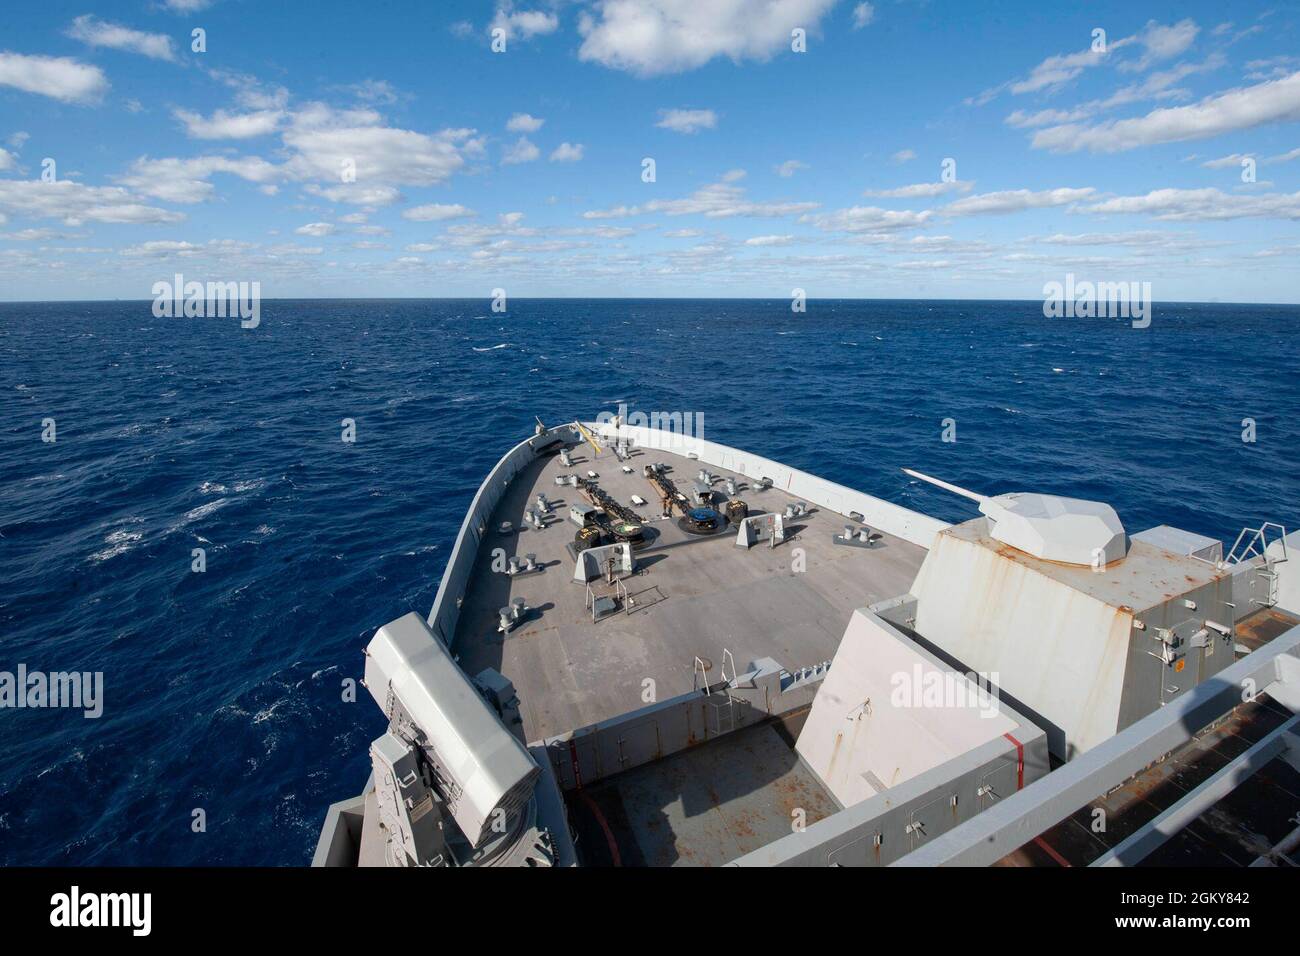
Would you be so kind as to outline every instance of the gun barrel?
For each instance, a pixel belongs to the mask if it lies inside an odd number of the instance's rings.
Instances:
[[[970,499],[982,503],[988,500],[987,496],[968,490],[909,468],[903,468],[902,471],[911,476],[941,488],[950,492]]]

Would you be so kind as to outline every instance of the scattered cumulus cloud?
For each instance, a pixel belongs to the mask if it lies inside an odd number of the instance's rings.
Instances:
[[[714,129],[717,124],[717,115],[712,109],[664,109],[659,112],[660,119],[655,126],[684,134],[692,134],[702,129]]]
[[[870,198],[898,198],[902,199],[925,198],[931,198],[953,192],[969,192],[973,186],[973,182],[954,180],[922,183],[880,190],[865,190],[862,196]]]
[[[575,162],[579,161],[583,158],[584,146],[581,144],[571,144],[567,142],[563,142],[549,155],[549,162]]]
[[[1300,70],[1286,77],[1209,96],[1192,105],[1156,109],[1145,116],[1093,124],[1068,124],[1046,128],[1036,133],[1031,140],[1033,147],[1056,152],[1073,152],[1084,150],[1096,153],[1113,153],[1151,145],[1207,138],[1281,122],[1292,122],[1300,118]]]
[[[834,0],[730,0],[724,3],[706,3],[699,0],[599,0],[579,15],[578,30],[583,39],[578,58],[646,77],[695,69],[723,55],[738,63],[745,60],[766,60],[789,46],[791,30],[797,27],[814,31],[825,13],[834,5]]]
[[[534,133],[541,129],[544,124],[545,120],[526,113],[514,113],[506,123],[506,131],[520,133]]]
[[[76,227],[85,223],[158,224],[179,222],[185,218],[183,214],[148,205],[127,189],[114,186],[88,186],[66,178],[50,183],[34,180],[0,180],[0,209],[13,214],[37,219],[48,218],[61,220],[65,225]]]
[[[418,206],[405,210],[402,214],[403,218],[414,221],[444,221],[472,217],[477,214],[471,209],[459,204],[439,204],[435,203]]]
[[[525,137],[521,137],[505,152],[501,163],[509,165],[531,162],[539,158],[540,154],[539,148]]]
[[[557,15],[543,11],[531,10],[515,10],[511,4],[503,4],[498,8],[488,30],[503,30],[507,39],[521,38],[526,39],[555,32],[559,24]]]
[[[370,109],[338,110],[317,102],[297,111],[282,135],[284,144],[292,153],[285,166],[292,178],[338,182],[345,167],[353,170],[357,184],[413,185],[424,186],[442,183],[464,168],[467,156],[480,154],[484,145],[473,129],[447,129],[431,134],[387,126],[379,115]]]
[[[89,46],[107,48],[130,52],[161,60],[175,62],[176,55],[171,38],[163,34],[147,33],[98,19],[90,14],[76,17],[67,31],[67,35]]]
[[[1266,218],[1292,220],[1300,219],[1300,192],[1289,194],[1229,194],[1215,188],[1187,189],[1168,188],[1151,191],[1144,195],[1114,197],[1084,206],[1083,211],[1094,214],[1144,214],[1163,221],[1218,221],[1249,218]]]
[[[276,130],[284,114],[278,110],[264,110],[241,114],[231,113],[218,109],[209,117],[181,109],[174,109],[173,114],[184,126],[189,138],[209,140],[228,139],[246,139],[268,134]]]
[[[101,69],[69,57],[58,57],[26,55],[0,51],[0,86],[9,86],[24,91],[71,103],[97,103],[109,88],[109,82]]]
[[[1037,191],[1025,189],[1001,191],[980,194],[957,200],[943,207],[942,212],[949,216],[1005,214],[1031,209],[1047,208],[1067,205],[1089,198],[1097,192],[1093,187],[1078,188],[1060,188]]]
[[[118,178],[118,182],[142,195],[170,202],[186,204],[199,203],[212,198],[216,189],[209,180],[216,173],[229,174],[257,184],[273,182],[283,174],[280,168],[258,157],[230,157],[213,155],[181,159],[177,158],[150,159],[145,156],[134,161],[126,174]]]

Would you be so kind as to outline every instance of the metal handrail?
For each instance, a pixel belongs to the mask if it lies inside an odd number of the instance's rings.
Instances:
[[[1258,556],[1263,558],[1268,566],[1288,560],[1286,541],[1287,530],[1280,523],[1266,521],[1258,528],[1243,528],[1224,562],[1226,566],[1239,564]],[[1266,552],[1270,543],[1267,539],[1267,532],[1271,527],[1280,533],[1274,540],[1281,540],[1282,557],[1271,559]]]

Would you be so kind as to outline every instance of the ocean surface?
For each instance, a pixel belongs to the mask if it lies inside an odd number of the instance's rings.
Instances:
[[[363,646],[378,626],[410,610],[428,613],[452,541],[476,488],[496,460],[534,427],[615,409],[703,412],[705,437],[745,448],[951,521],[973,516],[972,505],[902,475],[908,465],[980,491],[1038,490],[1109,501],[1132,532],[1163,523],[1226,539],[1266,519],[1300,525],[1300,306],[1155,304],[1152,327],[1135,331],[1126,320],[1044,319],[1040,302],[813,301],[801,316],[784,300],[511,300],[508,314],[492,314],[486,300],[264,301],[260,327],[246,331],[233,319],[154,319],[149,302],[0,305],[0,669],[103,671],[104,716],[88,720],[75,710],[0,709],[0,864],[306,864],[328,804],[358,793],[368,774],[367,745],[384,723],[365,690],[354,704],[342,700],[342,680],[361,677]],[[191,549],[206,549],[206,572],[191,572]],[[356,443],[341,441],[343,418],[356,420]],[[1257,441],[1242,442],[1243,418],[1256,420]],[[44,419],[55,419],[55,443],[41,441]],[[955,420],[957,442],[940,441],[947,418]]]

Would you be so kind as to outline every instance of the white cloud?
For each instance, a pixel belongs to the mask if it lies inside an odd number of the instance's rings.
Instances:
[[[30,134],[24,131],[16,131],[7,138],[6,142],[15,149],[21,149],[30,138]]]
[[[274,132],[284,114],[278,110],[264,110],[241,114],[235,114],[219,109],[209,117],[177,108],[173,113],[185,126],[188,137],[199,139],[246,139]]]
[[[0,51],[0,86],[10,86],[28,92],[43,95],[66,102],[83,103],[98,101],[109,88],[108,80],[100,69],[68,57],[33,56]]]
[[[211,198],[215,190],[209,179],[214,173],[224,173],[237,176],[253,183],[263,184],[272,182],[282,175],[282,169],[258,157],[202,156],[184,159],[174,158],[150,159],[143,157],[133,162],[127,174],[118,178],[119,182],[143,195],[175,203],[198,203]]]
[[[579,161],[583,158],[584,146],[581,144],[571,144],[567,142],[563,142],[549,155],[549,162],[575,162]]]
[[[414,221],[443,221],[455,219],[472,217],[477,214],[471,209],[459,204],[435,204],[417,206],[406,210],[402,214],[403,218]]]
[[[716,127],[718,117],[712,109],[664,109],[659,111],[660,120],[654,125],[658,127],[685,134],[692,134],[701,129],[712,129]]]
[[[1046,236],[1029,236],[1019,241],[1026,243],[1035,243],[1073,247],[1080,246],[1119,246],[1143,248],[1179,250],[1215,244],[1211,241],[1198,239],[1190,234],[1147,230],[1122,233],[1107,233],[1057,234]]]
[[[313,184],[304,187],[304,191],[312,195],[319,196],[332,202],[343,203],[368,207],[380,207],[390,205],[401,198],[400,192],[392,186],[374,185],[355,183],[347,183],[328,187],[323,187]]]
[[[293,153],[286,165],[290,173],[297,178],[337,182],[346,163],[354,169],[357,184],[409,185],[431,185],[443,182],[465,166],[465,156],[481,152],[482,142],[470,129],[446,129],[431,135],[383,125],[380,116],[371,109],[338,110],[316,103],[293,114],[289,127],[283,133],[283,142]]]
[[[318,222],[306,224],[295,229],[295,234],[300,235],[314,237],[325,237],[334,234],[335,227],[332,223]]]
[[[1057,207],[1081,201],[1094,195],[1096,191],[1093,187],[1080,188],[1061,188],[1038,191],[1025,189],[994,192],[976,195],[955,201],[942,208],[941,212],[945,215],[952,216],[994,214],[1005,214],[1030,209]]]
[[[525,137],[521,138],[509,148],[502,159],[502,164],[520,164],[535,161],[540,155],[540,149]]]
[[[1186,98],[1188,92],[1173,85],[1190,75],[1220,69],[1227,61],[1220,53],[1214,53],[1201,63],[1181,63],[1167,70],[1150,73],[1142,82],[1125,86],[1104,99],[1095,99],[1068,109],[1046,109],[1030,113],[1017,109],[1004,120],[1008,125],[1019,128],[1028,128],[1079,122],[1116,107],[1146,100]]]
[[[614,219],[653,213],[661,213],[668,216],[691,215],[702,215],[708,218],[761,217],[780,217],[808,212],[820,206],[815,202],[755,202],[745,199],[743,188],[729,183],[714,183],[702,187],[687,198],[671,200],[654,200],[639,206],[619,206],[608,209],[583,212],[584,219]]]
[[[990,88],[968,101],[981,106],[1008,89],[1014,95],[1040,92],[1053,93],[1065,87],[1085,70],[1111,61],[1116,51],[1138,44],[1144,51],[1139,60],[1120,63],[1120,69],[1132,72],[1145,70],[1155,63],[1181,54],[1191,46],[1199,29],[1193,21],[1187,19],[1167,27],[1151,20],[1139,34],[1108,40],[1104,50],[1090,48],[1073,53],[1049,56],[1034,67],[1026,77]]]
[[[854,206],[824,214],[803,216],[800,221],[811,223],[826,231],[854,233],[882,233],[923,226],[934,214],[929,211],[889,210],[868,206]]]
[[[858,30],[867,26],[873,21],[875,14],[874,6],[868,2],[861,2],[856,5],[853,10],[853,29]]]
[[[1144,214],[1163,221],[1220,221],[1245,218],[1270,218],[1292,220],[1300,219],[1300,193],[1233,195],[1214,188],[1196,189],[1171,189],[1155,190],[1141,196],[1116,197],[1086,206],[1084,212],[1099,214]]]
[[[1251,154],[1243,154],[1235,153],[1212,160],[1206,161],[1201,164],[1204,168],[1218,169],[1232,167],[1240,167],[1243,159],[1251,158]]]
[[[515,11],[509,2],[498,7],[489,30],[501,29],[505,31],[505,36],[509,39],[520,37],[527,39],[537,35],[550,34],[558,28],[558,18],[553,14],[542,11]]]
[[[346,87],[357,99],[370,104],[392,104],[398,102],[399,94],[395,87],[388,81],[370,78]]]
[[[0,240],[13,241],[45,241],[65,239],[75,237],[47,228],[30,228],[14,232],[0,234]]]
[[[87,186],[72,180],[63,179],[51,183],[35,180],[0,180],[0,208],[17,215],[33,218],[56,218],[71,226],[78,226],[86,222],[154,224],[177,222],[185,218],[182,214],[143,204],[136,195],[124,188]]]
[[[13,154],[0,147],[0,171],[6,171],[14,168],[16,164],[16,160]]]
[[[1100,65],[1108,54],[1090,49],[1080,52],[1050,56],[1039,63],[1025,79],[1012,82],[1009,86],[1010,91],[1017,95],[1045,90],[1056,90],[1076,78],[1084,69]]]
[[[92,47],[103,47],[137,53],[151,58],[175,62],[176,56],[171,38],[163,34],[147,33],[97,19],[89,14],[76,17],[67,31],[67,35]]]
[[[164,5],[173,12],[185,14],[197,12],[201,11],[211,6],[214,0],[164,0]]]
[[[954,180],[914,184],[905,186],[882,190],[865,190],[862,196],[870,198],[901,198],[905,199],[920,198],[931,198],[951,192],[969,192],[973,186],[973,182]]]
[[[541,129],[544,124],[545,120],[526,113],[516,113],[511,116],[506,124],[506,130],[510,132],[525,133],[534,133]]]
[[[790,244],[793,240],[793,235],[765,235],[752,237],[745,240],[745,245],[757,247],[780,246]]]
[[[800,161],[791,159],[780,164],[774,169],[781,178],[791,178],[797,171],[810,168],[808,165]]]
[[[912,149],[903,149],[893,154],[891,159],[894,163],[899,165],[914,160],[917,155]]]
[[[1289,162],[1300,157],[1300,148],[1296,148],[1285,153],[1265,158],[1262,162],[1267,165]]]
[[[1113,121],[1092,125],[1068,124],[1041,130],[1032,138],[1032,146],[1058,152],[1072,152],[1084,149],[1094,152],[1119,152],[1142,146],[1212,137],[1276,122],[1300,120],[1300,70],[1287,77],[1210,96],[1193,105],[1158,109],[1142,117]]]
[[[1145,70],[1155,62],[1169,59],[1182,54],[1192,45],[1199,31],[1197,24],[1190,19],[1185,19],[1168,27],[1151,20],[1137,37],[1145,52],[1137,61],[1120,64],[1120,70],[1135,71]]]
[[[197,256],[201,251],[201,247],[188,241],[172,240],[153,240],[146,242],[126,247],[120,250],[119,255],[129,258],[155,258],[188,257]]]
[[[738,62],[747,59],[766,60],[779,51],[789,49],[791,29],[798,27],[813,31],[835,0],[730,0],[724,3],[707,3],[696,0],[597,0],[593,13],[585,11],[579,16],[579,31],[583,38],[579,58],[645,76],[692,70],[721,55]]]

